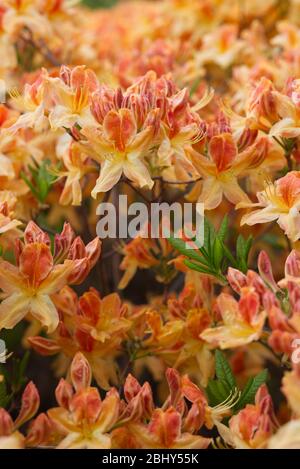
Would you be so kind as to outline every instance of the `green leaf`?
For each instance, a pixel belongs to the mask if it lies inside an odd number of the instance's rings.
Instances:
[[[218,235],[221,241],[224,242],[228,233],[228,217],[226,214],[223,219],[220,227],[218,233]]]
[[[246,253],[245,251],[246,260],[248,261],[249,254],[253,243],[253,239],[252,235],[250,235],[246,242]]]
[[[24,172],[21,172],[20,175],[21,177],[28,186],[35,197],[38,199],[38,194],[36,190],[31,182],[27,177]]]
[[[205,251],[204,251],[201,247],[198,252],[196,249],[194,249],[186,247],[186,242],[182,239],[171,236],[168,240],[173,247],[188,258],[194,260],[208,268],[210,268],[210,263]],[[192,241],[197,245],[199,245],[193,239]],[[200,251],[202,255],[199,254],[199,251]]]
[[[241,271],[245,273],[247,271],[248,267],[248,258],[252,243],[252,239],[251,235],[246,241],[241,234],[240,236],[239,234],[237,241],[236,250],[238,266]]]
[[[196,250],[192,249],[188,249],[186,246],[186,242],[179,238],[172,237],[168,238],[169,241],[172,246],[182,254],[192,259],[202,262],[203,258]]]
[[[188,267],[201,273],[212,275],[224,284],[228,283],[227,281],[226,274],[228,267],[233,267],[245,273],[248,269],[248,258],[252,243],[252,239],[251,235],[246,241],[243,236],[239,235],[236,242],[236,256],[233,255],[229,247],[224,243],[228,234],[228,226],[229,224],[227,214],[222,221],[218,233],[207,218],[204,218],[204,241],[203,247],[191,233],[190,239],[197,245],[198,250],[188,249],[184,240],[181,240],[173,237],[169,238],[171,245],[189,259],[196,262],[185,262]]]
[[[245,245],[245,241],[242,235],[239,235],[237,239],[236,248],[237,257],[238,259],[242,259],[244,257]]]
[[[216,233],[214,228],[207,218],[205,218],[204,221],[204,246],[210,259],[212,256],[213,249],[213,245]]]
[[[205,390],[209,401],[210,406],[216,406],[221,403],[225,401],[230,393],[230,387],[229,387],[227,382],[222,380],[209,380],[208,384]]]
[[[229,261],[231,266],[235,268],[239,267],[238,266],[237,262],[226,245],[223,242],[223,250],[225,255]]]
[[[266,383],[268,376],[268,371],[269,370],[265,369],[264,370],[254,377],[250,378],[246,384],[243,390],[240,398],[238,402],[235,407],[235,410],[239,410],[244,408],[247,404],[253,404],[254,402],[255,396],[257,391],[262,384]]]
[[[52,185],[53,185],[57,178],[54,174],[51,173],[49,169],[50,165],[50,160],[44,160],[39,167],[34,161],[35,166],[29,166],[29,170],[32,177],[32,181],[29,180],[27,176],[24,172],[20,173],[22,178],[28,186],[33,194],[39,201],[39,202],[44,203]]]
[[[213,263],[216,269],[219,270],[224,256],[223,244],[219,237],[218,238],[218,234],[215,238],[213,246]]]
[[[185,227],[185,233],[188,238],[197,246],[202,255],[206,258],[208,258],[208,254],[202,242],[198,241],[197,237]]]
[[[209,401],[210,405],[215,406],[225,401],[233,390],[237,387],[235,378],[233,374],[230,366],[224,354],[220,351],[216,350],[215,354],[216,380],[210,380],[207,387],[205,391],[206,391]]]
[[[228,385],[230,390],[231,390],[236,387],[236,381],[231,369],[231,368],[225,356],[220,350],[216,350],[215,354],[216,368],[216,375],[219,380],[221,380],[225,381]]]
[[[185,266],[186,265],[193,270],[195,270],[202,273],[211,275],[215,275],[215,272],[212,270],[194,262],[190,261],[188,259],[184,261]]]

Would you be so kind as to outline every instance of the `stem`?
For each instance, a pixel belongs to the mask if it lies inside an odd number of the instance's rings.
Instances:
[[[167,303],[169,292],[169,284],[164,284],[163,300],[163,304],[166,305],[167,305]]]
[[[171,185],[182,185],[191,184],[199,181],[202,180],[202,176],[196,179],[184,181],[171,181],[163,179],[163,177],[161,176],[156,176],[151,178],[154,180],[159,180],[166,184]]]
[[[120,255],[116,250],[114,254],[113,254],[111,263],[112,265],[112,273],[114,290],[115,292],[119,292],[118,286],[120,278],[120,268],[119,268],[121,257]],[[119,230],[119,207],[118,198],[119,194],[118,185],[116,185],[112,190],[112,201],[114,205],[116,210],[117,232],[118,234]]]
[[[58,67],[62,65],[61,63],[53,54],[49,49],[45,42],[41,39],[38,41],[33,40],[32,31],[26,27],[25,31],[28,34],[22,36],[22,39],[33,47],[40,52],[45,59],[53,65],[53,66]]]
[[[287,164],[289,172],[293,170],[293,163],[291,157],[291,152],[285,152],[285,156],[287,161]]]
[[[151,202],[141,191],[134,186],[130,180],[126,179],[122,179],[121,182],[123,182],[129,186],[132,190],[148,204],[152,203]]]

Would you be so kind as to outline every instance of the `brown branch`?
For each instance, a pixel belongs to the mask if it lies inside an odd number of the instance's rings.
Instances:
[[[122,182],[126,184],[138,195],[148,204],[152,203],[151,202],[140,190],[135,187],[131,181],[125,178],[122,178],[120,182]]]
[[[60,61],[56,58],[52,52],[48,47],[45,42],[41,39],[37,41],[34,40],[31,30],[30,31],[27,27],[24,31],[28,34],[26,35],[22,34],[21,39],[22,39],[29,44],[34,48],[39,51],[44,58],[53,65],[53,66],[58,67],[62,65]]]
[[[163,179],[163,177],[161,176],[156,176],[151,178],[154,180],[161,180],[163,183],[171,185],[182,185],[191,184],[199,181],[202,180],[202,176],[201,176],[198,178],[193,180],[181,181],[171,181]]]

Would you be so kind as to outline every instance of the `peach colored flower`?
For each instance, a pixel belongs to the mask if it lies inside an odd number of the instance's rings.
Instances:
[[[52,295],[68,283],[80,283],[85,277],[100,255],[100,242],[97,238],[85,247],[79,238],[73,239],[73,234],[66,224],[62,234],[56,236],[55,251],[53,256],[50,249],[50,237],[36,226],[34,222],[30,222],[27,226],[24,235],[24,242],[16,243],[17,265],[14,265],[0,258],[0,286],[4,293],[4,299],[0,305],[0,327],[11,329],[29,313],[50,331],[55,330],[59,320],[57,311],[51,299]],[[55,263],[56,259],[64,263]]]
[[[217,297],[217,306],[221,315],[223,324],[212,328],[208,328],[199,335],[203,340],[211,344],[215,347],[220,347],[221,349],[232,348],[251,343],[253,341],[258,340],[262,332],[266,316],[266,312],[260,308],[260,304],[259,297],[254,290],[250,288],[248,292],[243,292],[238,302],[230,294],[223,293]]]
[[[58,449],[111,449],[111,438],[109,433],[118,419],[120,402],[118,394],[115,389],[111,389],[103,401],[97,389],[91,386],[91,371],[88,362],[79,351],[73,359],[71,367],[71,377],[73,388],[69,383],[62,379],[56,389],[56,397],[59,407],[53,408],[48,411],[48,416],[62,436]]]
[[[17,417],[14,422],[10,415],[4,408],[0,408],[0,449],[21,449],[25,448],[25,438],[18,430],[22,425],[33,417],[39,408],[40,400],[38,392],[32,381],[27,384],[27,385],[22,395],[21,402],[21,408]]]
[[[110,382],[118,384],[118,366],[115,359],[122,349],[122,342],[127,339],[127,335],[132,323],[127,317],[127,308],[121,301],[118,295],[114,293],[101,298],[98,292],[94,288],[83,294],[80,298],[68,287],[64,287],[60,292],[51,297],[60,315],[59,325],[54,334],[47,338],[38,336],[28,338],[28,343],[39,353],[46,356],[61,353],[69,359],[74,357],[77,351],[81,352],[88,361],[94,377],[101,388],[110,389]]]
[[[256,225],[254,224],[271,222],[276,220],[279,225],[284,231],[287,236],[293,241],[297,241],[300,236],[300,216],[299,212],[300,202],[300,172],[296,171],[291,171],[285,176],[266,186],[265,190],[257,194],[258,203],[242,203],[238,204],[237,208],[257,208],[252,212],[242,217],[241,224]]]

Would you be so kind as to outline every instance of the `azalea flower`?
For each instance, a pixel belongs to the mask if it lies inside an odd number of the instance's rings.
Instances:
[[[260,308],[260,302],[256,291],[242,292],[241,298],[237,301],[230,295],[226,293],[219,295],[217,299],[217,305],[224,324],[215,327],[206,329],[199,335],[203,340],[211,344],[215,347],[219,347],[222,349],[238,347],[259,339],[266,317],[266,312]]]
[[[63,65],[60,70],[60,74],[59,78],[49,78],[48,81],[50,87],[49,94],[54,102],[49,114],[49,121],[52,129],[56,130],[62,127],[71,128],[77,123],[81,128],[85,125],[92,124],[94,120],[91,114],[89,104],[91,92],[95,92],[99,85],[97,78],[94,72],[84,66],[78,66],[71,69]]]
[[[124,388],[125,397],[128,404],[121,419],[120,424],[124,425],[125,435],[122,435],[121,442],[119,433],[114,434],[114,440],[124,445],[130,441],[134,447],[141,448],[171,448],[175,449],[194,448],[206,448],[210,443],[210,439],[195,434],[202,426],[204,422],[203,414],[200,409],[200,406],[194,402],[189,411],[185,405],[184,396],[189,400],[190,396],[185,395],[186,384],[182,384],[178,372],[174,369],[167,369],[166,374],[170,393],[162,408],[154,408],[151,390],[146,382],[142,387],[131,375],[127,377]],[[140,422],[141,419],[148,419],[149,423],[147,425]],[[195,386],[196,392],[200,393],[203,399],[203,393]]]
[[[195,378],[202,386],[206,386],[209,379],[213,376],[214,364],[214,358],[209,345],[200,338],[202,332],[208,328],[212,322],[212,318],[208,311],[204,306],[203,292],[197,294],[193,284],[188,283],[177,298],[169,298],[168,305],[170,316],[169,324],[172,324],[172,318],[174,321],[180,319],[184,322],[185,326],[181,337],[182,343],[175,362],[173,366],[181,372],[187,372]]]
[[[237,38],[238,28],[234,25],[223,25],[218,28],[212,33],[204,35],[202,50],[196,54],[196,62],[198,66],[202,66],[203,64],[213,62],[223,68],[229,67],[236,60],[244,45],[242,40]]]
[[[157,152],[158,160],[158,165],[164,168],[163,175],[164,178],[176,181],[183,181],[198,177],[198,173],[195,169],[189,156],[188,148],[200,142],[205,137],[205,123],[201,121],[198,114],[193,109],[199,110],[207,105],[213,96],[213,90],[206,90],[203,95],[200,101],[192,109],[189,103],[188,89],[184,89],[167,99],[165,115],[162,120],[162,140]]]
[[[268,155],[269,147],[267,140],[263,137],[248,145],[242,152],[238,153],[238,147],[231,133],[227,132],[223,132],[213,136],[208,143],[208,158],[192,149],[190,152],[193,165],[203,177],[203,181],[198,198],[198,203],[204,203],[204,210],[211,210],[219,206],[224,196],[233,204],[243,203],[244,204],[251,203],[249,198],[245,191],[239,186],[239,179],[252,172],[257,171],[258,168],[263,165]],[[193,192],[189,197],[193,198]]]
[[[123,173],[130,180],[135,183],[140,187],[145,187],[152,188],[154,183],[151,178],[149,171],[144,161],[145,155],[153,143],[155,137],[157,125],[155,124],[158,114],[155,110],[149,115],[140,131],[138,130],[136,121],[133,112],[128,109],[120,109],[119,111],[113,110],[109,111],[104,119],[102,128],[92,127],[87,127],[82,130],[82,134],[86,137],[93,148],[99,156],[101,167],[100,175],[91,194],[94,198],[100,192],[106,192],[112,188],[120,179]],[[100,155],[106,155],[104,159]]]
[[[299,305],[300,286],[299,285],[300,263],[300,256],[298,251],[293,250],[286,259],[285,264],[285,277],[278,282],[275,281],[271,262],[269,256],[265,251],[261,251],[258,257],[258,267],[261,279],[263,280],[267,288],[262,295],[262,299],[265,305],[268,317],[268,322],[271,329],[271,333],[268,338],[268,345],[277,353],[281,353],[288,357],[292,357],[295,349],[295,345],[300,338]],[[288,302],[279,300],[287,294]]]
[[[255,397],[255,405],[249,404],[235,416],[231,417],[229,424],[229,431],[223,427],[223,433],[221,429],[221,434],[227,443],[236,448],[241,449],[258,449],[266,447],[269,439],[276,429],[278,425],[275,418],[272,400],[265,385],[262,385],[258,390]]]
[[[33,382],[31,380],[27,385],[22,395],[21,402],[21,408],[16,419],[14,421],[8,412],[4,408],[0,408],[0,449],[21,449],[25,448],[25,437],[19,432],[19,428],[26,422],[32,418],[38,410],[40,402],[39,394]]]
[[[14,88],[11,92],[14,104],[24,113],[20,115],[14,124],[9,127],[8,131],[15,132],[23,128],[32,128],[38,131],[44,130],[47,126],[47,119],[45,115],[47,108],[47,103],[45,91],[48,82],[46,82],[48,75],[47,71],[43,69],[38,77],[33,84],[25,84],[24,91],[22,95],[16,90]]]
[[[24,235],[24,244],[20,242],[16,244],[17,254],[17,265],[12,264],[2,258],[0,260],[0,286],[4,293],[4,299],[0,305],[0,327],[10,329],[30,313],[35,318],[40,321],[42,325],[47,327],[50,332],[56,329],[59,321],[58,313],[50,297],[68,283],[75,283],[83,280],[100,255],[100,242],[97,238],[85,247],[77,237],[72,243],[72,233],[70,232],[65,240],[64,235],[67,230],[67,224],[62,235],[56,237],[54,258],[50,249],[50,237],[31,222],[27,225]],[[62,251],[59,258],[64,262],[55,264],[55,259],[62,248],[62,241],[66,241],[70,243],[62,259]]]
[[[3,0],[3,4],[6,10],[3,20],[5,26],[5,30],[12,36],[17,35],[22,28],[26,27],[35,32],[37,35],[42,36],[50,32],[49,24],[46,18],[41,15],[37,8],[38,4],[37,0]]]
[[[53,408],[48,411],[48,415],[51,421],[53,421],[62,437],[57,449],[111,449],[111,438],[109,433],[118,419],[120,405],[118,393],[112,388],[103,401],[97,389],[91,386],[91,370],[89,364],[82,354],[78,352],[73,359],[71,367],[71,379],[73,387],[66,381],[61,379],[56,389],[56,396],[59,407]]]
[[[122,253],[124,257],[120,265],[120,268],[124,273],[119,283],[119,288],[124,290],[136,273],[138,269],[148,269],[150,268],[157,269],[156,276],[158,281],[165,281],[165,276],[161,275],[159,267],[163,258],[168,261],[172,253],[172,248],[166,239],[162,238],[157,239],[145,238],[141,236],[137,236],[122,247]],[[172,269],[164,274],[168,277],[168,275],[172,275]]]
[[[154,449],[160,448],[161,449],[201,449],[205,448],[209,445],[210,440],[201,436],[190,434],[181,430],[182,424],[182,420],[179,412],[177,412],[174,408],[170,407],[165,411],[161,409],[156,409],[153,413],[152,417],[148,425],[136,424],[130,424],[130,431],[133,436],[141,446],[141,448]]]
[[[80,143],[74,142],[70,136],[66,135],[64,139],[59,142],[57,148],[57,155],[63,162],[65,169],[54,171],[58,178],[65,178],[64,186],[59,201],[63,205],[81,205],[82,199],[82,189],[81,182],[85,175],[94,170],[93,166],[90,164],[88,152],[86,150]]]
[[[59,292],[51,297],[60,315],[60,323],[53,335],[47,338],[36,336],[28,338],[28,343],[39,353],[46,356],[61,353],[69,359],[74,357],[77,351],[81,352],[88,361],[94,377],[101,388],[110,389],[110,382],[118,384],[118,367],[115,359],[122,349],[122,342],[128,338],[127,334],[131,326],[131,322],[127,317],[127,308],[121,301],[117,294],[111,294],[101,298],[98,292],[93,289],[83,294],[79,299],[69,287],[65,287]]]
[[[299,130],[300,118],[299,108],[300,90],[300,79],[292,79],[288,81],[285,93],[275,92],[273,94],[276,106],[280,119],[274,124],[270,130],[270,135],[276,137],[287,138],[289,139],[298,137],[300,134]]]
[[[10,236],[15,237],[21,233],[17,228],[22,224],[22,222],[14,218],[14,212],[16,208],[17,200],[13,193],[9,191],[0,191],[0,233],[1,235],[5,233],[10,232]]]
[[[276,220],[279,225],[284,231],[287,236],[293,241],[297,241],[300,236],[300,223],[299,208],[300,172],[296,171],[292,171],[285,176],[276,180],[275,182],[267,185],[265,190],[257,194],[258,203],[242,203],[238,204],[237,208],[257,208],[252,212],[242,217],[241,224],[254,225],[258,223],[264,223],[271,222]]]

